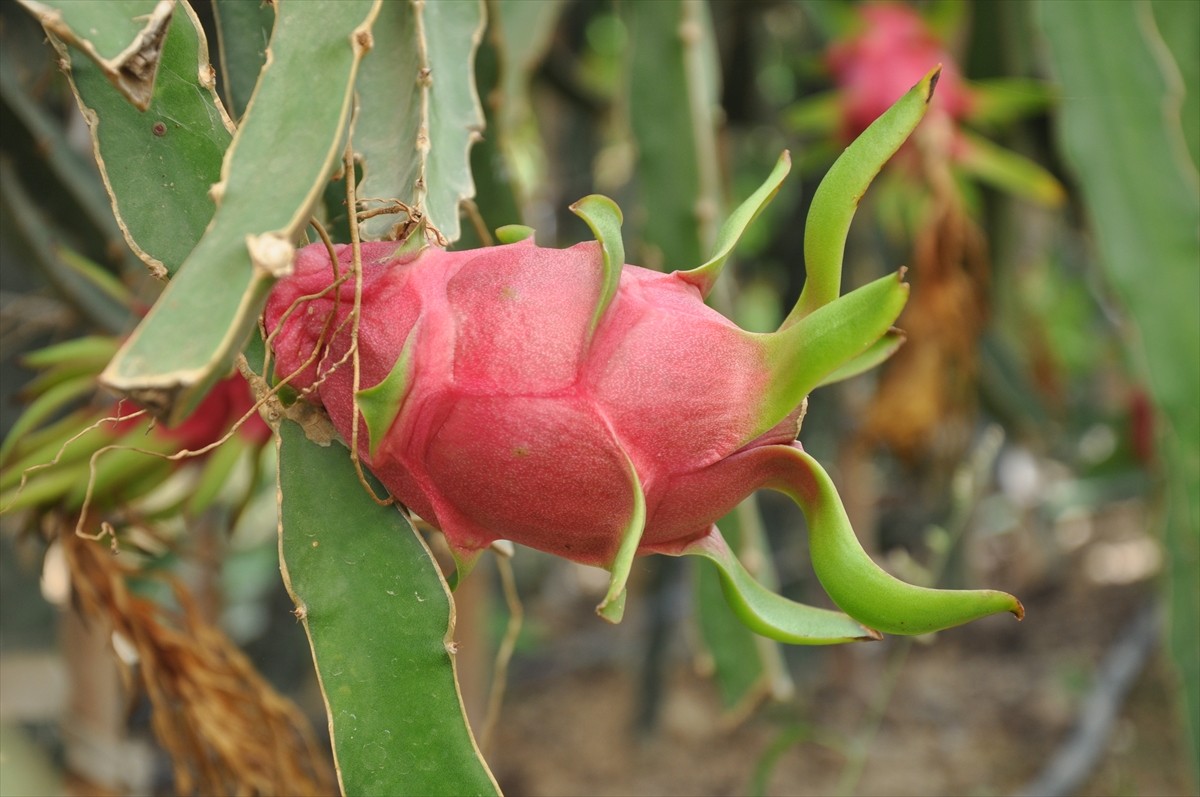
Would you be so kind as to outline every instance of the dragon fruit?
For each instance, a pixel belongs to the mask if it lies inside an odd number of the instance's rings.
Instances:
[[[1005,610],[1021,613],[1015,598],[995,591],[933,591],[898,582],[872,563],[856,540],[828,476],[796,441],[808,392],[826,380],[864,369],[886,356],[901,340],[891,326],[908,297],[901,270],[839,298],[841,248],[859,194],[919,118],[937,79],[935,70],[847,154],[851,168],[830,174],[838,191],[819,193],[811,219],[836,249],[832,256],[810,258],[809,287],[782,329],[770,334],[746,333],[703,302],[740,234],[777,190],[789,167],[786,153],[766,183],[725,223],[714,259],[696,269],[665,274],[624,264],[620,210],[606,197],[590,196],[573,206],[599,239],[563,250],[544,248],[508,229],[506,245],[462,252],[395,242],[372,242],[329,249],[321,243],[299,251],[292,275],[277,284],[265,308],[265,324],[275,357],[275,374],[325,410],[345,441],[358,440],[361,459],[400,502],[444,533],[462,574],[490,543],[503,538],[612,572],[609,591],[597,610],[608,620],[620,620],[631,562],[638,554],[703,555],[718,564],[730,603],[754,630],[783,641],[818,644],[879,637],[878,630],[917,634]],[[814,568],[842,613],[794,604],[754,583],[721,538],[714,522],[760,486],[792,494],[808,515]],[[352,345],[356,293],[360,296],[356,360]]]
[[[931,61],[940,61],[943,65],[939,80],[939,100],[934,112],[944,114],[957,121],[970,113],[974,98],[944,44],[916,10],[904,5],[888,3],[867,3],[855,7],[858,25],[852,34],[832,45],[827,54],[828,63],[838,86],[843,122],[842,133],[848,141],[864,131],[872,121],[887,110],[893,100],[907,89],[911,81],[919,77]]]

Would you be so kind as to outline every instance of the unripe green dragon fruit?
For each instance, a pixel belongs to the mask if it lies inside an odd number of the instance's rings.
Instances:
[[[809,259],[808,288],[781,329],[768,335],[745,332],[703,302],[740,233],[777,190],[789,167],[786,154],[769,179],[725,224],[714,259],[696,269],[664,274],[624,264],[620,210],[606,197],[591,196],[572,206],[599,238],[564,250],[537,247],[530,238],[486,249],[453,252],[386,242],[360,244],[361,287],[354,278],[354,247],[338,246],[334,264],[325,245],[307,246],[297,257],[293,275],[276,285],[264,313],[276,360],[275,374],[325,410],[348,442],[357,416],[360,457],[397,499],[444,533],[462,573],[485,547],[501,538],[611,571],[611,585],[598,611],[610,621],[620,619],[630,564],[638,554],[702,555],[718,563],[730,602],[752,629],[784,641],[819,644],[878,637],[878,631],[919,634],[1004,610],[1020,613],[1019,602],[1002,592],[926,590],[897,581],[874,565],[859,546],[828,476],[796,441],[807,394],[824,381],[857,372],[885,358],[901,341],[891,326],[908,298],[901,271],[838,298],[841,250],[858,195],[920,117],[937,77],[933,72],[864,136],[867,154],[846,151],[851,168],[830,172],[835,191],[819,190],[809,228],[826,251]],[[808,514],[815,571],[843,613],[803,606],[772,594],[752,580],[722,540],[714,522],[760,486],[791,494]],[[360,287],[358,392],[351,363],[352,313]]]

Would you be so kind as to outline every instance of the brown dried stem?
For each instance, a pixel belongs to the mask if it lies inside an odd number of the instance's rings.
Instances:
[[[479,749],[484,755],[488,754],[500,716],[507,684],[508,668],[523,624],[524,614],[523,606],[517,589],[510,556],[497,553],[495,558],[509,615],[505,633],[496,654],[484,723],[479,736]]]
[[[108,625],[136,651],[136,663],[125,665],[128,682],[144,689],[153,709],[152,726],[156,736],[173,761],[176,792],[181,794],[314,795],[331,793],[335,789],[327,751],[320,744],[307,720],[292,702],[275,691],[222,631],[205,618],[185,588],[173,577],[158,572],[152,576],[166,580],[180,609],[176,614],[130,591],[127,581],[130,576],[151,576],[109,555],[104,549],[70,532],[70,522],[63,522],[58,529],[58,543],[62,545],[77,606],[85,617]]]
[[[365,490],[377,504],[385,506],[395,503],[395,497],[389,496],[382,500],[368,483],[360,460],[358,443],[361,413],[357,402],[361,384],[361,367],[359,345],[359,335],[363,284],[360,234],[356,214],[352,212],[349,218],[350,241],[355,285],[354,305],[350,315],[351,321],[352,388],[353,404],[350,447],[351,457],[359,480]],[[356,187],[354,176],[354,156],[352,143],[348,140],[344,158],[346,182],[347,206],[352,209],[357,208]]]

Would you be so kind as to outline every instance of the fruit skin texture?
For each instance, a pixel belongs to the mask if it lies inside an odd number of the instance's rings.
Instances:
[[[708,489],[725,460],[743,449],[795,441],[800,408],[762,432],[764,393],[772,378],[763,336],[747,333],[704,304],[700,289],[680,276],[625,265],[613,301],[597,319],[596,309],[604,274],[600,246],[592,241],[563,250],[541,248],[528,241],[460,253],[427,247],[414,256],[397,256],[397,243],[364,243],[359,388],[366,390],[383,381],[405,352],[409,371],[398,414],[382,439],[370,440],[365,422],[359,426],[360,456],[398,499],[444,532],[455,551],[468,555],[497,539],[507,539],[585,564],[610,566],[643,495],[646,523],[637,552],[675,551],[707,534],[713,522],[758,485],[746,482]],[[353,376],[349,359],[353,279],[282,317],[297,298],[323,292],[334,279],[327,248],[316,244],[300,251],[293,275],[276,286],[264,312],[268,332],[279,329],[273,343],[278,378],[298,371],[290,384],[326,410],[344,439],[351,440]],[[339,274],[350,274],[352,249],[337,246]],[[303,367],[315,350],[319,359]]]

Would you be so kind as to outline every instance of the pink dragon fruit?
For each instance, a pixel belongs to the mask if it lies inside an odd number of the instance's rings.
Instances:
[[[888,109],[892,102],[925,72],[929,63],[940,62],[943,66],[939,81],[939,101],[934,111],[958,120],[970,112],[973,98],[943,43],[917,11],[908,6],[891,3],[868,3],[856,7],[860,27],[854,34],[830,47],[827,57],[830,68],[840,89],[843,121],[842,133],[848,141],[863,132],[871,122]]]
[[[828,377],[870,366],[900,341],[889,328],[905,303],[908,287],[894,274],[837,299],[841,244],[836,245],[836,274],[810,275],[810,288],[780,332],[749,334],[704,304],[704,298],[741,232],[778,188],[788,168],[786,154],[770,178],[725,224],[716,257],[697,269],[664,274],[624,264],[619,211],[610,200],[593,195],[572,206],[600,239],[564,250],[541,248],[528,239],[486,249],[452,252],[389,242],[362,243],[357,393],[350,346],[355,298],[354,247],[337,246],[335,264],[323,244],[301,250],[292,275],[276,285],[264,317],[276,360],[275,373],[324,409],[347,442],[359,417],[360,457],[397,499],[444,533],[462,573],[491,542],[502,538],[612,571],[611,586],[598,611],[613,622],[622,616],[625,580],[635,554],[702,554],[719,564],[729,600],[755,630],[785,641],[819,643],[878,637],[875,629],[914,634],[1020,606],[1004,593],[927,591],[895,580],[871,563],[856,541],[828,477],[796,442],[807,393]],[[764,485],[791,493],[809,515],[814,567],[843,614],[791,603],[753,583],[721,539],[713,523],[751,492]],[[879,166],[866,162],[840,178],[849,190],[836,200],[828,193],[815,215],[844,239],[856,199]],[[880,126],[875,135],[893,152],[911,128],[903,113]],[[897,108],[919,117],[937,75],[933,72]]]

